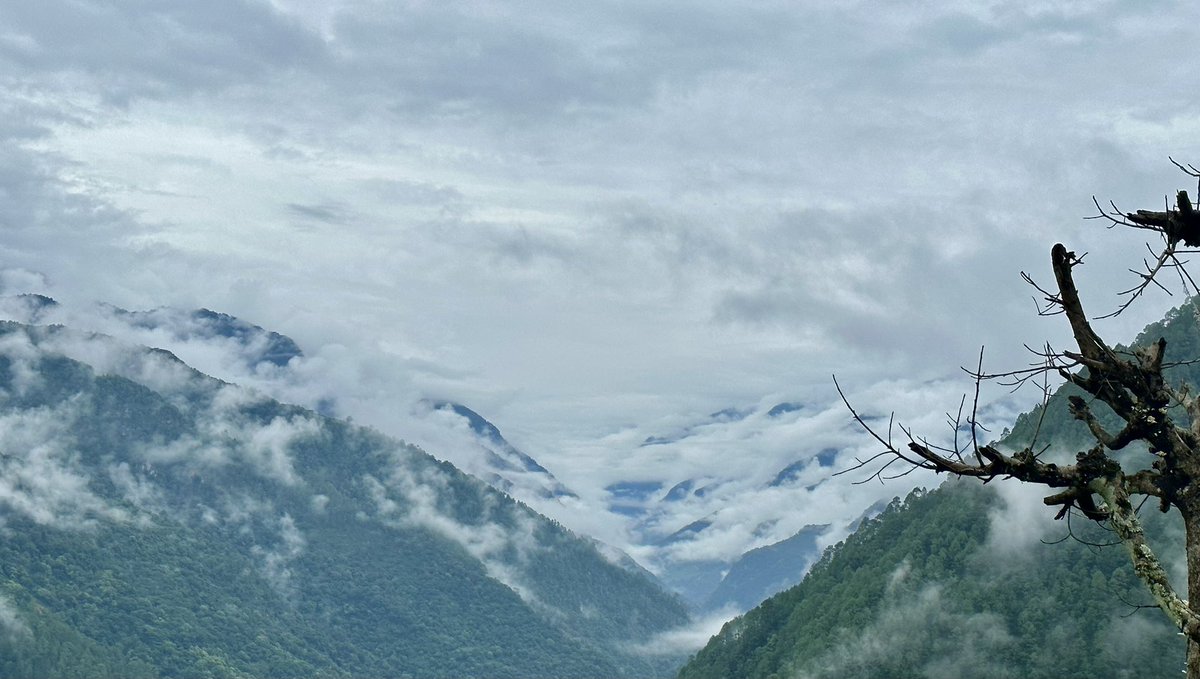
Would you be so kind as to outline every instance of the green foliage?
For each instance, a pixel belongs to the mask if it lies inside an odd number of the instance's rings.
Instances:
[[[1151,602],[1121,546],[1095,547],[1113,539],[1097,525],[1076,519],[1073,537],[1058,544],[1032,543],[1020,554],[989,545],[989,530],[1021,532],[1028,526],[992,522],[1002,503],[990,489],[969,482],[948,482],[928,495],[917,490],[901,503],[898,499],[844,542],[828,550],[800,585],[780,594],[729,624],[681,669],[679,677],[871,676],[1120,677],[1178,676],[1184,663],[1184,645],[1157,608],[1134,608]],[[1066,397],[1083,393],[1067,384],[1056,391],[1045,405],[1020,416],[1002,443],[1012,448],[1053,446],[1049,454],[1065,454],[1095,445],[1087,428],[1070,416]],[[1200,349],[1196,300],[1190,300],[1144,330],[1133,346],[1167,339],[1165,375],[1176,384],[1200,384]],[[1182,529],[1177,515],[1146,509],[1141,517],[1160,556],[1183,555]],[[1102,404],[1093,403],[1094,414],[1112,431],[1117,430],[1116,416]],[[1124,454],[1139,467],[1145,451],[1131,450]]]
[[[990,489],[965,483],[948,483],[928,493],[917,490],[865,524],[846,541],[827,551],[802,583],[730,623],[680,671],[680,678],[823,676],[906,677],[932,675],[1039,677],[1138,677],[1178,675],[1185,648],[1157,610],[1136,610],[1122,601],[1144,603],[1148,600],[1122,548],[1097,548],[1072,539],[1055,545],[1035,541],[1017,555],[988,543],[989,517],[1001,504]],[[1108,535],[1095,526],[1074,526],[1082,540],[1105,541]],[[1158,533],[1170,532],[1164,521],[1155,521]]]
[[[10,497],[0,497],[0,676],[294,677],[299,676],[542,677],[648,676],[670,672],[669,661],[643,658],[625,651],[628,645],[686,621],[685,608],[647,578],[610,565],[594,547],[501,493],[408,445],[295,407],[244,393],[231,401],[225,385],[187,369],[171,355],[154,356],[155,377],[145,383],[103,373],[58,354],[27,349],[0,353],[0,413],[9,426],[53,437],[29,448],[0,450],[0,472],[12,478]],[[0,336],[24,333],[35,347],[68,331],[0,324]]]

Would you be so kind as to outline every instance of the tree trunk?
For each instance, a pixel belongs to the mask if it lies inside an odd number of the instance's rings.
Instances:
[[[1177,592],[1166,570],[1146,540],[1143,529],[1131,502],[1123,475],[1118,473],[1117,478],[1099,478],[1092,481],[1088,489],[1100,496],[1109,515],[1109,524],[1129,552],[1135,574],[1143,581],[1159,607],[1187,638],[1186,674],[1189,679],[1200,679],[1200,644],[1195,640],[1200,639],[1200,618]],[[1188,599],[1200,602],[1200,494],[1177,504],[1184,519],[1188,578]]]
[[[1188,576],[1188,593],[1189,607],[1200,601],[1200,511],[1184,511],[1184,515],[1186,547],[1186,561]],[[1189,638],[1187,642],[1186,671],[1187,679],[1200,679],[1200,645],[1196,640]]]

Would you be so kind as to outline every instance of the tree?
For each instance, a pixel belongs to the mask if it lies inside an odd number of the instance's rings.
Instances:
[[[984,374],[982,352],[977,369],[968,371],[975,380],[975,406],[964,424],[961,416],[954,418],[955,441],[949,445],[936,445],[900,425],[907,443],[895,445],[891,425],[885,434],[876,431],[855,411],[838,385],[838,390],[855,420],[883,446],[882,451],[848,470],[873,470],[869,478],[884,478],[923,469],[980,479],[984,484],[1002,477],[1047,487],[1046,505],[1059,508],[1056,519],[1075,511],[1110,528],[1128,552],[1134,570],[1164,614],[1187,638],[1187,677],[1200,679],[1200,397],[1186,385],[1172,386],[1163,378],[1165,339],[1131,350],[1108,344],[1097,334],[1084,310],[1072,273],[1084,260],[1059,243],[1050,250],[1057,291],[1041,288],[1026,274],[1021,274],[1045,300],[1040,315],[1063,315],[1070,326],[1076,349],[1056,350],[1046,344],[1032,367],[1003,373]],[[1036,432],[1025,448],[1011,453],[979,441],[980,428],[976,418],[980,384],[991,379],[1017,387],[1031,383],[1040,385],[1046,403],[1051,391],[1049,377],[1056,375],[1086,394],[1069,397],[1070,413],[1090,430],[1096,444],[1076,454],[1074,464],[1056,463],[1047,446],[1038,447]],[[1150,231],[1163,241],[1159,249],[1147,245],[1154,259],[1144,260],[1137,284],[1121,293],[1123,300],[1110,317],[1122,313],[1152,285],[1163,287],[1160,277],[1172,271],[1187,292],[1200,293],[1179,258],[1184,248],[1200,246],[1200,208],[1192,203],[1186,191],[1177,192],[1175,204],[1160,211],[1122,212],[1113,204],[1093,217],[1117,226]],[[1177,510],[1184,523],[1188,577],[1186,598],[1178,595],[1145,535],[1135,505],[1139,498],[1155,498],[1160,511]],[[1170,161],[1187,174],[1200,180],[1200,169]],[[1145,453],[1130,452],[1131,443],[1145,444]],[[959,444],[959,429],[970,432],[970,440]],[[1100,412],[1105,405],[1115,417]]]

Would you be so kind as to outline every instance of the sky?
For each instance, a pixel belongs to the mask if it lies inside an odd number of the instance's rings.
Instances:
[[[212,0],[207,2],[0,0],[0,294],[43,292],[78,310],[99,301],[130,309],[209,307],[295,338],[307,355],[287,376],[257,373],[169,337],[157,338],[201,369],[309,406],[332,395],[344,414],[454,459],[453,445],[412,413],[421,399],[460,401],[483,414],[581,497],[577,505],[537,508],[645,558],[647,542],[722,511],[726,530],[678,558],[728,557],[811,524],[848,519],[922,477],[881,488],[831,481],[829,475],[872,447],[837,400],[834,373],[858,408],[936,430],[971,385],[958,366],[974,365],[982,345],[991,371],[1021,367],[1030,359],[1023,346],[1070,340],[1061,319],[1036,318],[1035,294],[1019,273],[1050,283],[1049,249],[1057,241],[1087,256],[1078,281],[1095,316],[1115,309],[1144,253],[1143,238],[1090,221],[1093,196],[1128,209],[1155,208],[1193,182],[1167,160],[1200,163],[1200,107],[1180,45],[1191,44],[1200,8],[1185,2],[623,2],[498,2],[331,0]],[[729,481],[726,492],[638,523],[596,510],[618,480],[674,484],[689,479]],[[1097,324],[1101,334],[1120,342],[1183,300],[1155,291],[1119,318]],[[833,466],[814,464],[786,498],[763,488],[782,467],[832,447],[841,451]],[[984,396],[995,428],[1037,399],[1000,390]],[[785,400],[807,406],[780,421],[764,412]],[[750,415],[730,422],[709,416],[730,407]],[[650,435],[673,439],[663,446],[640,446]]]

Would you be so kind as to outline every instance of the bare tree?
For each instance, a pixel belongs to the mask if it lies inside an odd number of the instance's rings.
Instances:
[[[1056,350],[1048,346],[1034,352],[1039,359],[1030,368],[987,375],[982,370],[982,351],[977,369],[967,371],[975,380],[975,399],[966,423],[962,422],[965,400],[952,424],[956,433],[952,444],[936,445],[901,425],[890,424],[887,432],[876,431],[855,411],[838,385],[838,390],[856,421],[882,445],[882,451],[846,471],[869,471],[869,479],[899,476],[918,469],[976,478],[985,483],[997,478],[1010,478],[1047,487],[1046,505],[1059,508],[1057,519],[1076,509],[1087,518],[1108,525],[1128,551],[1136,575],[1144,582],[1157,605],[1187,638],[1187,677],[1200,679],[1200,398],[1186,386],[1175,388],[1163,378],[1165,338],[1140,349],[1123,350],[1106,343],[1093,328],[1080,299],[1072,273],[1084,260],[1059,243],[1050,250],[1057,291],[1040,288],[1026,273],[1021,275],[1041,293],[1041,315],[1063,315],[1069,324],[1077,350]],[[1044,407],[1052,390],[1050,378],[1057,375],[1086,394],[1069,397],[1070,414],[1087,426],[1096,444],[1077,453],[1073,464],[1056,464],[1035,439],[1021,451],[1006,453],[993,444],[982,444],[977,416],[980,384],[991,379],[1017,387],[1031,382],[1041,387]],[[1163,288],[1162,277],[1171,271],[1189,294],[1198,292],[1179,257],[1186,247],[1200,246],[1200,211],[1184,191],[1179,191],[1174,205],[1166,204],[1163,211],[1122,212],[1111,204],[1093,217],[1109,222],[1109,226],[1148,230],[1161,238],[1161,247],[1153,247],[1141,270],[1132,270],[1139,282],[1123,292],[1120,306],[1106,317],[1120,314],[1152,284]],[[1140,498],[1155,498],[1161,512],[1177,509],[1183,520],[1186,535],[1187,597],[1182,597],[1175,591],[1160,561],[1145,536],[1134,504]],[[1103,403],[1120,419],[1117,428],[1106,428],[1092,409]],[[1125,454],[1124,467],[1115,455],[1137,441],[1145,444],[1146,454],[1135,454],[1133,466]],[[1200,180],[1200,169],[1175,163],[1182,171]],[[894,444],[893,431],[898,425],[905,442]],[[970,441],[960,441],[959,430],[970,432]]]

